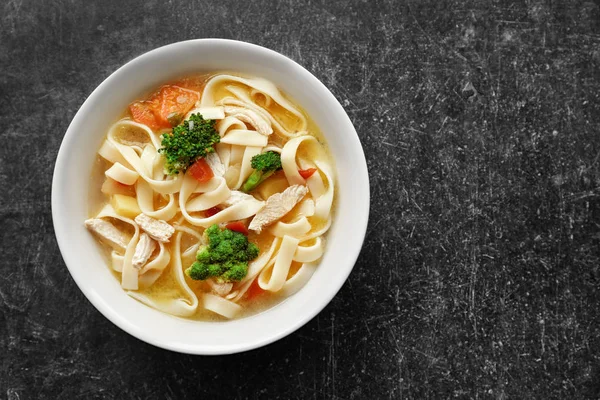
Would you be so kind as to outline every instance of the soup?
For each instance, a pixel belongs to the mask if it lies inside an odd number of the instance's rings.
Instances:
[[[237,318],[264,310],[300,290],[312,276],[325,249],[325,236],[331,223],[335,184],[334,165],[318,129],[302,109],[292,102],[266,79],[219,73],[189,77],[161,86],[144,99],[132,102],[121,119],[111,126],[101,147],[92,178],[90,217],[85,223],[106,252],[108,264],[129,296],[162,312],[186,318],[209,320]]]

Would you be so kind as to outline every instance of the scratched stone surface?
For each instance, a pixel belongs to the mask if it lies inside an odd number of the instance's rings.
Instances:
[[[0,210],[2,253],[0,260],[0,397],[10,399],[90,399],[187,398],[277,399],[599,398],[600,388],[600,2],[596,1],[474,1],[285,1],[277,2],[114,0],[104,2],[7,0],[0,3]],[[81,294],[65,268],[54,237],[50,209],[51,176],[56,155],[67,126],[86,96],[113,71],[134,57],[159,46],[183,39],[219,37],[248,41],[274,49],[301,63],[327,85],[342,103],[356,127],[368,160],[372,194],[370,225],[362,253],[348,282],[323,312],[292,335],[262,349],[225,357],[200,357],[177,354],[147,345],[114,327]]]

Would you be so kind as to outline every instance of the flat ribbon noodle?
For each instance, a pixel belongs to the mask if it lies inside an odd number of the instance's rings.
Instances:
[[[217,127],[220,137],[224,137],[229,130],[233,130],[238,129],[245,130],[246,126],[243,122],[236,118],[232,116],[228,116],[218,123]]]
[[[194,114],[200,113],[204,120],[222,120],[225,116],[224,112],[223,107],[202,107],[200,108],[195,108],[189,111],[185,116],[185,120],[187,120]]]
[[[183,181],[179,195],[179,206],[182,214],[186,221],[195,226],[201,226],[206,228],[214,224],[244,219],[256,214],[264,206],[264,202],[254,200],[244,201],[233,205],[222,210],[216,214],[205,218],[201,218],[190,215],[186,207],[186,203],[189,198],[196,188],[197,182],[191,175],[186,174],[182,181]]]
[[[132,185],[138,180],[139,176],[136,172],[126,167],[120,163],[116,161],[110,168],[105,171],[105,176],[109,177],[115,181],[125,185]]]
[[[239,189],[245,181],[250,175],[254,171],[251,165],[251,161],[252,157],[261,153],[261,147],[247,146],[244,152],[242,161],[237,181],[232,189]]]
[[[284,285],[297,247],[299,242],[298,239],[288,236],[284,236],[274,262],[272,268],[267,267],[262,271],[258,277],[258,285],[264,290],[275,292],[279,291]],[[271,271],[270,276],[267,276],[269,271]]]
[[[298,246],[294,255],[293,261],[303,262],[302,266],[296,272],[292,277],[286,279],[289,269],[282,271],[279,281],[284,280],[277,293],[284,297],[288,297],[294,294],[302,288],[309,280],[315,271],[318,264],[310,261],[316,260],[321,257],[323,250],[321,244],[321,239],[317,237],[317,242],[312,246],[306,247]],[[268,271],[269,268],[273,268],[272,274],[276,273],[276,259],[272,259],[263,271]],[[241,288],[236,300],[242,297],[249,287],[251,283],[244,285],[243,292]],[[263,285],[265,280],[262,273],[258,278],[259,286],[264,289]],[[267,284],[271,284],[273,277]]]
[[[135,128],[140,131],[150,139],[150,143],[156,148],[161,148],[161,140],[159,136],[155,133],[146,125],[138,122],[127,119],[123,119],[115,123],[111,128],[113,131],[113,139],[119,143],[131,146],[135,146],[139,144],[145,144],[142,142],[132,142],[127,140],[119,139],[118,134],[117,129],[124,126],[129,127]],[[121,141],[125,141],[127,143],[121,143]]]
[[[113,164],[118,162],[126,167],[131,169],[131,167],[115,146],[109,141],[105,139],[103,143],[98,152],[98,154]]]
[[[136,194],[138,205],[143,213],[153,218],[167,221],[171,220],[177,212],[177,203],[173,194],[168,194],[169,201],[167,205],[157,210],[154,207],[154,192],[150,184],[146,181],[142,179],[136,183]],[[148,145],[144,149],[141,156],[141,160],[147,173],[152,176],[156,176],[153,174],[155,167],[155,161],[159,154],[153,146]]]
[[[194,193],[201,193],[199,194],[210,192],[218,188],[222,185],[222,181],[223,179],[224,178],[215,176],[209,180],[205,182],[196,182],[196,187],[193,192]]]
[[[164,270],[170,261],[170,253],[162,242],[159,242],[159,253],[155,258],[151,260],[140,270],[139,283],[140,288],[146,288],[152,286],[155,282],[162,274]]]
[[[112,249],[111,254],[111,265],[114,271],[121,273],[123,268],[124,259],[123,255]]]
[[[254,99],[259,96],[257,95],[262,95],[264,98],[266,107],[268,107],[271,105],[272,101],[271,97],[267,96],[263,93],[255,89],[252,89],[250,92],[250,96],[255,103],[259,103]]]
[[[245,107],[265,117],[279,133],[286,137],[294,137],[302,134],[307,130],[308,123],[304,115],[294,108],[295,112],[283,107],[286,111],[291,113],[298,117],[301,123],[300,129],[295,132],[283,126],[283,123],[277,119],[267,110],[259,105],[255,99],[258,92],[254,89],[248,94],[247,90],[237,86],[231,85],[227,86],[227,88],[236,98],[229,96],[225,97],[218,102],[225,106]],[[267,100],[265,106],[270,107],[272,103],[272,98],[264,93],[260,92]]]
[[[242,310],[241,306],[229,300],[223,298],[219,296],[214,295],[210,293],[203,293],[202,297],[203,307],[218,314],[230,319],[234,317],[238,313]]]
[[[301,262],[305,263],[308,262],[312,262],[318,260],[322,256],[324,251],[323,244],[321,237],[317,237],[315,243],[309,246],[298,246],[293,257],[293,261]]]
[[[330,217],[325,223],[324,225],[307,233],[307,234],[300,238],[299,237],[300,242],[302,242],[319,237],[326,233],[329,229],[332,221]]]
[[[229,130],[225,136],[221,138],[221,142],[227,144],[249,146],[263,147],[267,145],[268,141],[268,138],[255,131],[244,129],[232,129],[234,130]]]
[[[229,152],[224,154],[227,160],[223,162],[226,167],[225,176],[228,176],[228,181],[232,183],[232,189],[239,189],[247,178],[252,173],[251,160],[254,156],[261,153],[262,148],[266,146],[268,141],[266,137],[254,131],[247,130],[243,122],[234,117],[226,117],[219,125],[219,132],[222,137],[221,144],[230,144]],[[223,151],[223,148],[218,149]]]
[[[138,287],[145,288],[149,287],[156,281],[170,261],[170,254],[163,243],[159,241],[159,251],[158,255],[146,263],[146,264],[138,273]],[[111,253],[112,267],[116,272],[122,272],[125,258],[124,256],[113,250]]]
[[[158,255],[146,263],[140,270],[140,274],[143,274],[151,270],[163,270],[168,264],[170,260],[170,253],[163,242],[158,242],[159,247],[159,251]]]
[[[309,198],[306,198],[300,202],[288,215],[292,221],[302,216],[306,217],[310,217],[314,215],[315,211],[315,204],[313,199]]]
[[[236,95],[242,101],[242,105],[229,102],[224,104],[239,105],[244,106],[267,117],[276,128],[283,134],[288,137],[296,136],[295,134],[281,125],[273,116],[261,107],[256,104],[253,99],[259,93],[268,98],[267,102],[273,101],[290,113],[297,117],[301,123],[300,131],[306,131],[308,123],[305,116],[290,102],[285,98],[273,83],[261,78],[243,78],[231,75],[223,74],[212,77],[206,84],[200,102],[202,106],[212,106],[217,105],[218,99],[215,98],[215,88],[224,82],[231,81],[243,84],[248,87],[251,92],[238,90],[228,87],[228,90]]]
[[[166,301],[162,301],[158,302],[149,296],[143,293],[128,291],[128,295],[143,303],[160,311],[177,316],[188,317],[194,314],[197,310],[199,302],[197,297],[188,285],[185,280],[181,259],[181,239],[184,232],[177,231],[175,238],[173,260],[170,265],[174,277],[181,290],[184,292],[187,298],[170,299]]]
[[[233,300],[238,302],[246,292],[250,286],[254,281],[255,277],[267,266],[270,261],[273,254],[281,242],[280,238],[275,238],[272,242],[270,246],[268,251],[259,255],[259,257],[249,263],[247,275],[238,283],[238,287],[237,292]]]
[[[291,223],[286,223],[279,221],[269,228],[269,233],[277,237],[291,236],[294,237],[300,237],[305,234],[311,230],[311,225],[306,217],[303,216],[296,221]]]
[[[324,220],[328,218],[330,213],[333,200],[334,190],[333,182],[334,174],[330,166],[324,151],[316,139],[312,136],[307,135],[291,139],[284,145],[281,155],[282,165],[285,175],[290,185],[302,185],[306,183],[315,202],[315,216]],[[298,149],[303,143],[310,146],[310,153],[317,168],[326,176],[328,185],[326,189],[320,174],[314,173],[306,180],[299,174],[296,159]]]
[[[206,210],[215,206],[225,201],[230,197],[231,193],[226,183],[225,179],[216,177],[211,180],[218,180],[218,184],[217,187],[198,196],[188,201],[185,205],[185,209],[190,212],[194,212]]]
[[[159,148],[160,144],[158,143],[155,134],[144,125],[127,120],[121,120],[114,124],[110,129],[107,136],[107,140],[112,143],[125,159],[140,176],[143,179],[151,186],[154,191],[163,194],[168,194],[177,192],[181,188],[182,179],[177,177],[173,179],[166,179],[160,180],[155,178],[149,174],[144,163],[133,147],[121,144],[115,137],[115,132],[120,124],[134,124],[142,129],[149,134],[152,142],[155,148]]]
[[[245,150],[244,146],[238,145],[231,145],[230,150],[231,148],[230,163],[231,164],[241,164],[245,151]]]
[[[279,292],[283,297],[288,297],[294,294],[302,288],[308,281],[312,276],[316,269],[317,265],[316,263],[304,263],[300,268],[290,279],[286,280],[283,286]]]
[[[107,204],[99,213],[95,218],[112,218],[120,220],[133,226],[135,230],[134,234],[127,245],[122,260],[120,267],[121,271],[121,286],[125,289],[134,290],[138,290],[138,271],[134,266],[133,268],[132,260],[139,237],[140,231],[138,225],[132,220],[117,214],[111,205]]]
[[[200,245],[206,244],[202,234],[190,228],[183,226],[178,225],[176,229],[180,231],[188,234],[198,239],[198,243],[191,246],[182,253],[182,259],[190,259],[190,258],[195,260],[195,256]]]
[[[222,143],[217,143],[215,146],[216,152],[221,160],[226,170],[229,168],[230,163],[231,149],[231,145],[226,144]]]

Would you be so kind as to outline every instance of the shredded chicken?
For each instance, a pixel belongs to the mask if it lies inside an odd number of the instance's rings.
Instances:
[[[161,220],[157,220],[146,215],[142,213],[135,218],[135,222],[139,225],[141,229],[145,231],[151,238],[156,240],[160,242],[167,243],[173,234],[175,230],[171,225],[166,222]]]
[[[85,226],[102,240],[115,249],[124,252],[127,245],[126,239],[123,233],[112,224],[109,222],[99,218],[85,220]]]
[[[221,161],[220,157],[219,156],[216,152],[211,152],[206,155],[205,159],[212,171],[215,176],[222,177],[225,173],[225,167]]]
[[[261,134],[267,136],[272,134],[273,130],[269,121],[265,120],[264,118],[254,111],[244,107],[230,106],[226,105],[224,108],[225,114],[232,116],[238,119],[243,122],[247,123],[251,125]]]
[[[212,291],[219,296],[223,297],[230,293],[232,289],[233,285],[233,283],[229,282],[223,282],[221,283],[217,282],[213,279],[209,279],[205,281],[210,285]]]
[[[148,234],[142,233],[138,242],[136,246],[134,254],[132,259],[132,263],[135,268],[139,270],[146,264],[154,251],[157,245],[156,241],[151,238]]]
[[[250,223],[249,229],[254,231],[260,233],[264,227],[269,225],[278,220],[284,216],[293,209],[296,204],[301,201],[303,197],[307,194],[308,190],[305,186],[297,185],[293,185],[284,190],[283,192],[274,194],[267,199],[265,207],[258,212]]]

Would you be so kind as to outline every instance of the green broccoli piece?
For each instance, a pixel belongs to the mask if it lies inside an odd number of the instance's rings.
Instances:
[[[248,271],[248,262],[240,262],[242,261],[235,262],[231,261],[226,264],[228,269],[220,276],[225,281],[239,281],[243,279],[246,275]]]
[[[216,223],[205,230],[204,234],[208,241],[208,246],[203,246],[197,251],[196,260],[190,267],[185,270],[186,274],[193,280],[204,280],[213,277],[220,281],[229,282],[236,282],[242,280],[246,275],[248,271],[248,262],[256,258],[259,253],[259,249],[254,243],[250,243],[244,234],[227,229],[221,230]]]
[[[279,153],[273,151],[269,151],[255,156],[251,159],[251,165],[254,170],[252,174],[248,178],[242,187],[242,192],[248,192],[254,189],[278,170],[282,169],[281,158]]]
[[[253,260],[253,259],[257,257],[259,253],[259,249],[258,246],[253,243],[249,243],[246,251],[247,261]]]
[[[196,260],[201,263],[205,264],[210,262],[211,256],[208,247],[201,247],[203,248],[199,249],[196,255]]]
[[[220,141],[220,137],[215,128],[215,120],[205,120],[199,112],[191,115],[189,119],[184,121],[183,124],[174,127],[171,133],[166,133],[162,135],[161,148],[157,151],[166,157],[166,170],[170,175],[174,175],[180,172],[184,172],[198,159],[204,157],[209,153],[214,151],[214,145]]]
[[[218,264],[212,264],[204,263],[196,261],[185,271],[187,275],[191,278],[195,280],[204,280],[212,276],[217,276],[222,274],[225,270],[224,265]]]

